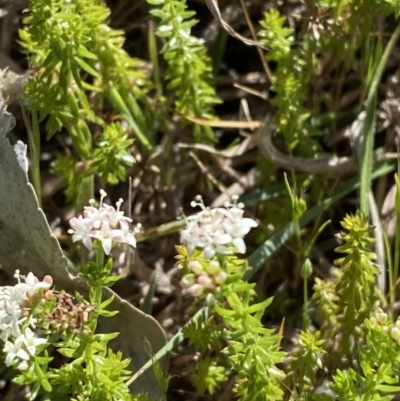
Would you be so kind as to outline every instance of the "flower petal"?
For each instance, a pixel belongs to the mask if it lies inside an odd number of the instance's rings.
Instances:
[[[244,254],[246,251],[246,246],[244,241],[243,238],[235,238],[233,241],[233,243],[239,253]]]

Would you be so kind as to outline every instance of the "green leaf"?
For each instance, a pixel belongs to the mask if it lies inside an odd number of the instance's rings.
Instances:
[[[75,55],[74,60],[77,64],[78,63],[81,68],[91,75],[97,78],[100,78],[100,74],[92,67],[85,61],[81,58]]]
[[[43,379],[41,382],[42,387],[49,393],[53,392],[52,391],[52,387],[48,380],[47,379]]]
[[[247,271],[243,277],[247,282],[261,267],[268,258],[294,234],[294,227],[293,223],[289,223],[261,245],[248,259],[249,265],[253,268]],[[356,176],[346,182],[331,196],[326,198],[313,208],[305,212],[303,216],[300,219],[300,227],[303,227],[339,200],[359,187],[360,183],[359,178]],[[386,174],[389,172],[394,170],[394,165],[389,163],[384,163],[376,166],[373,172],[373,178],[376,178]]]
[[[79,44],[78,49],[78,54],[83,57],[86,58],[92,59],[93,60],[97,60],[97,56],[93,53],[89,51],[86,47],[81,44]]]
[[[112,303],[115,297],[114,296],[113,294],[112,296],[111,296],[107,299],[103,301],[100,305],[100,308],[103,309],[104,309]]]
[[[400,386],[395,386],[383,384],[377,384],[375,387],[377,391],[380,391],[389,393],[395,393],[400,391]]]
[[[400,25],[398,25],[389,42],[380,60],[372,79],[367,99],[366,120],[365,119],[363,146],[362,151],[359,157],[361,165],[360,204],[361,211],[365,216],[369,216],[369,201],[368,199],[370,191],[372,177],[371,174],[373,162],[372,158],[374,137],[376,105],[376,99],[378,87],[380,80],[389,57],[400,36]]]
[[[243,307],[243,303],[236,293],[232,293],[226,296],[227,300],[231,308],[235,311],[240,315],[243,315],[244,310]]]

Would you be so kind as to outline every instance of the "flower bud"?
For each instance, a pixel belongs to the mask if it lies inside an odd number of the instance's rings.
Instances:
[[[197,279],[197,283],[201,285],[205,288],[210,289],[214,288],[213,282],[211,278],[209,276],[205,275],[200,275]]]
[[[182,287],[187,288],[194,284],[196,280],[195,281],[195,276],[193,274],[189,274],[182,277],[181,282]]]
[[[304,262],[301,268],[300,274],[303,279],[308,279],[312,273],[313,268],[312,267],[311,261],[307,258]]]
[[[202,295],[204,291],[204,287],[202,285],[198,284],[193,284],[192,286],[187,289],[187,293],[191,295],[192,296],[196,297]]]
[[[17,369],[21,371],[24,371],[28,369],[28,362],[25,360],[23,360],[18,364]]]
[[[220,285],[224,283],[228,277],[228,274],[226,272],[222,271],[215,277],[215,282]]]
[[[382,309],[378,308],[375,313],[376,318],[378,323],[381,325],[385,325],[387,321],[387,313],[383,312]],[[400,322],[399,323],[400,325]]]
[[[202,265],[197,261],[191,261],[188,266],[190,270],[194,273],[199,275],[200,274],[204,273],[204,270]]]
[[[216,274],[221,268],[220,263],[217,261],[211,261],[208,266],[207,271],[210,274]]]
[[[50,284],[50,287],[53,283],[53,279],[50,275],[46,275],[45,277],[44,275],[43,282]]]
[[[391,337],[396,341],[399,341],[400,339],[400,331],[398,327],[395,326],[391,329],[390,333]]]

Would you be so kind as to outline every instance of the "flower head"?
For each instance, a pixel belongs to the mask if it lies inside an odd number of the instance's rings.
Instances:
[[[181,242],[187,246],[188,252],[191,256],[196,248],[203,250],[205,258],[211,259],[217,254],[221,254],[246,253],[246,246],[243,237],[248,234],[251,228],[257,226],[256,221],[252,219],[243,217],[244,213],[244,205],[237,202],[237,198],[233,198],[233,204],[226,204],[224,208],[220,208],[210,209],[205,207],[201,197],[197,197],[191,204],[194,207],[199,206],[203,209],[196,215],[191,216],[186,219],[187,226],[181,233]]]
[[[184,289],[184,292],[192,296],[197,297],[207,293],[217,291],[220,286],[224,284],[228,277],[228,274],[222,270],[220,263],[217,261],[204,261],[203,266],[197,261],[191,261],[188,266],[190,273],[184,275],[181,280],[181,284]]]
[[[40,294],[46,297],[46,291],[50,289],[53,281],[51,277],[46,275],[42,282],[32,273],[29,273],[26,277],[21,275],[18,270],[15,275],[19,282],[14,286],[6,286],[0,287],[0,339],[4,341],[3,351],[6,355],[6,365],[9,366],[16,360],[18,361],[17,369],[24,370],[28,368],[28,362],[33,355],[35,355],[37,346],[46,343],[45,339],[37,338],[29,326],[34,328],[37,320],[34,316],[29,316],[31,309],[31,301]]]
[[[73,242],[81,241],[87,249],[91,250],[93,247],[93,240],[98,240],[103,247],[104,253],[108,255],[111,251],[113,243],[125,243],[136,248],[136,239],[132,232],[129,231],[129,226],[132,221],[129,217],[124,216],[124,212],[120,211],[123,200],[119,199],[116,204],[116,208],[103,202],[107,194],[104,190],[100,190],[101,195],[99,209],[94,206],[95,200],[90,200],[90,206],[84,207],[83,216],[73,217],[70,221],[71,229],[67,230],[72,236]]]
[[[29,313],[29,304],[32,299],[37,296],[40,290],[47,291],[53,282],[50,276],[46,276],[42,282],[31,272],[25,277],[20,275],[18,270],[15,275],[19,282],[14,286],[4,286],[0,287],[0,339],[7,341],[9,337],[18,337],[21,333],[20,328],[21,324],[25,321]]]
[[[36,354],[36,347],[46,343],[45,339],[36,337],[32,330],[28,327],[26,329],[24,334],[20,334],[14,341],[7,341],[2,351],[6,353],[6,358],[5,362],[7,366],[10,366],[15,359],[19,362],[18,369],[20,370],[24,370],[28,367],[26,362],[30,360],[30,358]]]

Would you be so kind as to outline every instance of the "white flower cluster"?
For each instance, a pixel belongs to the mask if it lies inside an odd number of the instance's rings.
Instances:
[[[200,206],[203,210],[197,214],[186,218],[187,225],[181,234],[181,242],[187,246],[188,252],[191,255],[196,248],[203,250],[205,258],[212,259],[217,253],[227,255],[232,254],[237,252],[242,254],[246,252],[246,246],[243,238],[252,228],[257,226],[257,222],[252,219],[243,217],[244,213],[244,205],[241,203],[237,204],[237,197],[232,197],[234,204],[226,204],[224,208],[218,208],[210,209],[205,207],[201,197],[197,196],[195,201],[191,202],[192,207]]]
[[[373,313],[370,319],[371,324],[373,325],[375,329],[378,329],[385,332],[388,331],[388,315],[381,308],[377,307],[375,307],[373,311]]]
[[[228,277],[227,273],[223,271],[218,261],[211,261],[204,266],[199,261],[192,261],[187,265],[192,272],[182,277],[181,282],[182,287],[184,288],[186,293],[195,297],[200,296],[206,292],[211,292],[224,283]]]
[[[394,325],[391,329],[390,334],[393,340],[395,340],[400,347],[400,320],[397,320],[394,324]]]
[[[117,209],[107,204],[102,203],[107,194],[104,190],[100,190],[101,198],[99,208],[94,207],[94,200],[90,200],[90,206],[84,207],[84,213],[77,218],[73,217],[69,222],[71,227],[68,231],[72,236],[73,242],[81,241],[87,249],[92,250],[93,246],[93,240],[97,240],[101,242],[105,254],[109,254],[112,248],[113,242],[124,243],[128,244],[133,247],[136,247],[136,239],[132,232],[130,232],[130,224],[133,220],[123,214],[125,213],[119,210],[123,200],[121,199],[116,203]]]
[[[29,360],[31,356],[35,355],[37,346],[46,343],[46,339],[37,338],[29,326],[22,330],[22,326],[29,316],[29,308],[30,300],[36,296],[41,289],[48,290],[52,284],[52,278],[47,275],[41,283],[31,272],[27,276],[22,283],[18,270],[15,275],[18,279],[19,283],[14,286],[6,286],[0,287],[0,338],[4,343],[3,351],[6,355],[6,365],[10,366],[15,359],[19,362],[17,368],[21,371],[27,369]],[[34,329],[35,320],[31,319],[29,323]]]

